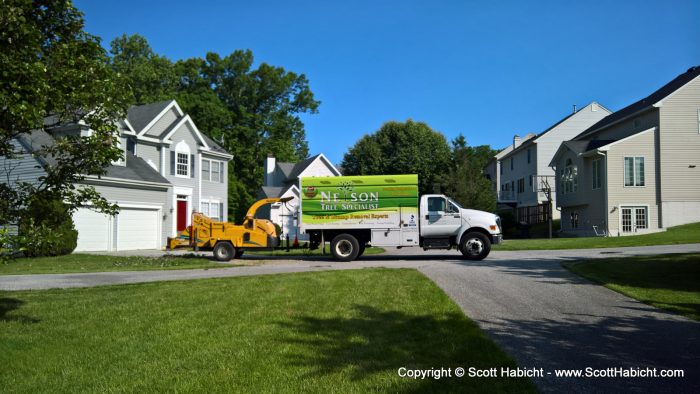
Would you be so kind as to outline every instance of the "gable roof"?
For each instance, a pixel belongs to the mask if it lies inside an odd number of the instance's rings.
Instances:
[[[149,123],[166,109],[174,100],[168,100],[149,104],[129,107],[127,114],[127,119],[134,129],[136,133],[141,132]]]
[[[608,127],[628,117],[649,109],[700,75],[700,66],[695,66],[688,69],[685,73],[681,74],[668,83],[646,97],[624,108],[609,115],[590,127],[573,139],[582,139],[598,131]]]
[[[128,152],[126,152],[126,166],[112,165],[106,168],[106,174],[101,177],[104,177],[142,181],[155,183],[170,184],[170,182],[154,169],[143,159]]]
[[[280,172],[284,177],[284,184],[295,183],[303,171],[307,169],[313,162],[320,159],[326,162],[326,164],[330,167],[331,171],[340,175],[340,173],[326,157],[321,153],[296,163],[278,162],[275,165],[275,170]]]
[[[549,164],[549,167],[553,167],[553,166],[563,152],[565,148],[571,151],[576,155],[580,155],[586,152],[599,148],[617,141],[618,140],[571,140],[562,142],[558,149],[553,156]]]

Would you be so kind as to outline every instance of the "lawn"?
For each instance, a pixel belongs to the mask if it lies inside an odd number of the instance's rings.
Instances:
[[[432,282],[415,270],[364,269],[356,270],[172,282],[79,289],[0,293],[0,381],[5,389],[18,392],[290,392],[466,392],[536,392],[534,387],[527,379],[451,378],[417,380],[398,377],[397,370],[403,366],[410,368],[503,367],[516,365]]]
[[[207,258],[190,256],[142,257],[133,256],[129,257],[82,254],[72,254],[57,257],[23,258],[12,260],[4,264],[0,262],[0,275],[17,274],[38,274],[92,272],[114,271],[163,270],[174,269],[218,268],[235,266],[240,261],[231,261],[232,264],[223,264]]]
[[[593,260],[564,265],[575,273],[621,293],[650,305],[678,313],[695,320],[700,320],[700,264],[700,254],[678,254],[601,259]]]
[[[668,228],[667,231],[658,233],[633,236],[615,237],[558,238],[550,239],[520,239],[506,240],[501,244],[493,246],[493,250],[505,251],[514,250],[541,250],[574,249],[606,248],[617,247],[642,246],[668,245],[694,243],[700,243],[700,222]]]

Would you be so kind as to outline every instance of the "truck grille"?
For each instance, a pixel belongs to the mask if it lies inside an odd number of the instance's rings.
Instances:
[[[496,222],[498,227],[499,233],[502,233],[501,220],[502,219],[498,216],[496,216]]]

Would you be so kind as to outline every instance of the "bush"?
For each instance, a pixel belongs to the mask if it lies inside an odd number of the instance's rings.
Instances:
[[[56,256],[70,253],[76,248],[78,234],[74,227],[71,215],[66,206],[60,201],[42,198],[37,196],[30,203],[23,215],[19,228],[19,234],[17,244],[27,257]]]

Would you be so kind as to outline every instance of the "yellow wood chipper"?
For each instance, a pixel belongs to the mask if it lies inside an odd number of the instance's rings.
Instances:
[[[285,203],[292,198],[269,198],[257,201],[249,209],[241,226],[232,223],[216,221],[198,212],[193,213],[191,224],[176,237],[169,237],[167,245],[168,250],[185,247],[197,250],[212,250],[215,259],[219,261],[228,261],[232,259],[241,257],[245,250],[276,248],[280,243],[277,227],[270,220],[254,218],[256,211],[262,206],[279,202]]]

